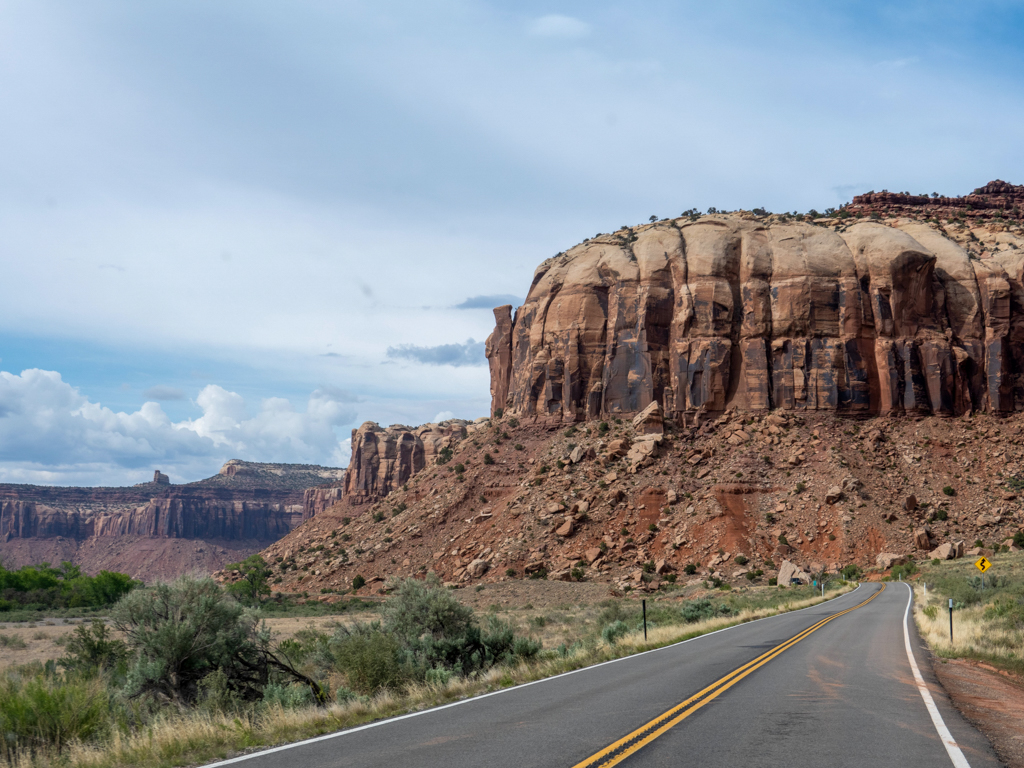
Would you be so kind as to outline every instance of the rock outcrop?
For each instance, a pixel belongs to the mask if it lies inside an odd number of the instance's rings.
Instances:
[[[572,422],[638,412],[657,401],[666,419],[683,423],[701,413],[740,410],[836,411],[853,414],[959,414],[974,411],[1009,412],[1024,406],[1024,233],[999,232],[992,248],[977,255],[935,224],[911,221],[845,223],[765,222],[750,214],[736,214],[664,221],[593,238],[540,265],[525,302],[509,323],[507,306],[496,310],[497,327],[486,343],[491,372],[492,407],[542,423]]]
[[[445,463],[444,453],[457,441],[477,427],[474,423],[459,419],[413,427],[394,425],[384,428],[373,422],[367,422],[352,431],[352,453],[345,479],[344,496],[349,503],[355,505],[375,502],[406,483],[415,474],[439,459]]]
[[[868,212],[886,216],[913,215],[921,214],[934,218],[949,218],[960,217],[978,220],[999,218],[1021,221],[1024,217],[1024,185],[1013,185],[1000,180],[990,182],[967,196],[951,197],[935,195],[913,195],[905,193],[875,192],[856,196],[846,208],[847,212]]]

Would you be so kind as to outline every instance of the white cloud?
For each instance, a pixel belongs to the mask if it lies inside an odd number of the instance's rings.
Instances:
[[[556,14],[549,14],[536,19],[531,24],[529,30],[531,35],[545,37],[572,39],[578,39],[588,36],[591,31],[590,25],[572,17]]]
[[[134,413],[116,412],[90,400],[61,378],[59,372],[30,369],[19,375],[0,371],[0,480],[11,482],[73,483],[118,483],[143,481],[144,469],[161,468],[179,483],[208,475],[229,458],[277,462],[336,463],[348,450],[338,439],[334,429],[355,420],[355,410],[328,390],[318,390],[310,395],[304,412],[297,411],[287,399],[265,398],[253,414],[241,396],[214,384],[202,388],[195,401],[203,415],[174,423],[157,402],[146,402]]]
[[[446,420],[455,418],[455,414],[449,410],[439,412],[433,419],[433,423],[438,423]]]

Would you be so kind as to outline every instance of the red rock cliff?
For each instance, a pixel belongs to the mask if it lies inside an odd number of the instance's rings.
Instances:
[[[658,400],[667,418],[683,419],[700,411],[788,409],[837,411],[863,414],[918,413],[956,414],[976,409],[1003,412],[1024,408],[1024,262],[1024,235],[1003,231],[981,258],[936,227],[911,221],[822,225],[796,222],[765,223],[749,215],[720,215],[655,223],[594,238],[540,265],[526,300],[510,325],[497,310],[498,326],[487,342],[495,408],[542,422],[565,422],[635,412]]]

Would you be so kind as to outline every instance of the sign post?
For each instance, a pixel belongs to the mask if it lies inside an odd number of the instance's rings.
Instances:
[[[985,585],[985,574],[992,564],[986,557],[982,556],[974,564],[982,574],[982,588],[984,591]]]
[[[952,646],[953,640],[953,599],[949,597],[949,607],[950,629],[950,641]]]

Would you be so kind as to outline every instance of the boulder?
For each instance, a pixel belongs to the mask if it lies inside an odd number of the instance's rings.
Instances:
[[[956,548],[954,544],[950,542],[946,542],[930,552],[930,557],[934,559],[945,560],[950,560],[955,558],[956,554]]]
[[[663,434],[663,418],[660,405],[657,401],[653,401],[632,419],[632,428],[639,434]]]
[[[811,576],[789,560],[784,560],[780,566],[777,578],[777,584],[781,586],[789,586],[794,580],[803,584],[809,584],[811,581]]]
[[[466,571],[474,578],[479,578],[485,574],[490,567],[488,561],[481,559],[475,559],[468,564]]]
[[[883,570],[887,570],[891,568],[895,565],[903,564],[908,561],[908,557],[905,555],[890,553],[880,553],[876,558],[876,565]]]
[[[917,509],[918,505],[918,501],[915,495],[908,495],[904,501],[904,509],[907,511],[913,511]]]
[[[926,526],[915,530],[913,533],[913,539],[915,547],[918,549],[927,551],[931,549],[931,544],[930,531]]]
[[[602,556],[602,549],[595,547],[585,551],[583,559],[587,562],[588,565],[591,565]]]
[[[555,530],[556,535],[565,538],[572,536],[574,532],[574,522],[570,519],[568,519]]]
[[[569,459],[570,463],[576,464],[581,462],[584,458],[585,452],[582,446],[575,446],[569,454]]]
[[[831,486],[826,493],[825,498],[825,502],[831,506],[843,498],[843,489],[839,486]]]
[[[607,447],[606,452],[609,458],[619,458],[626,455],[630,446],[630,441],[626,438],[621,438],[610,441]]]

